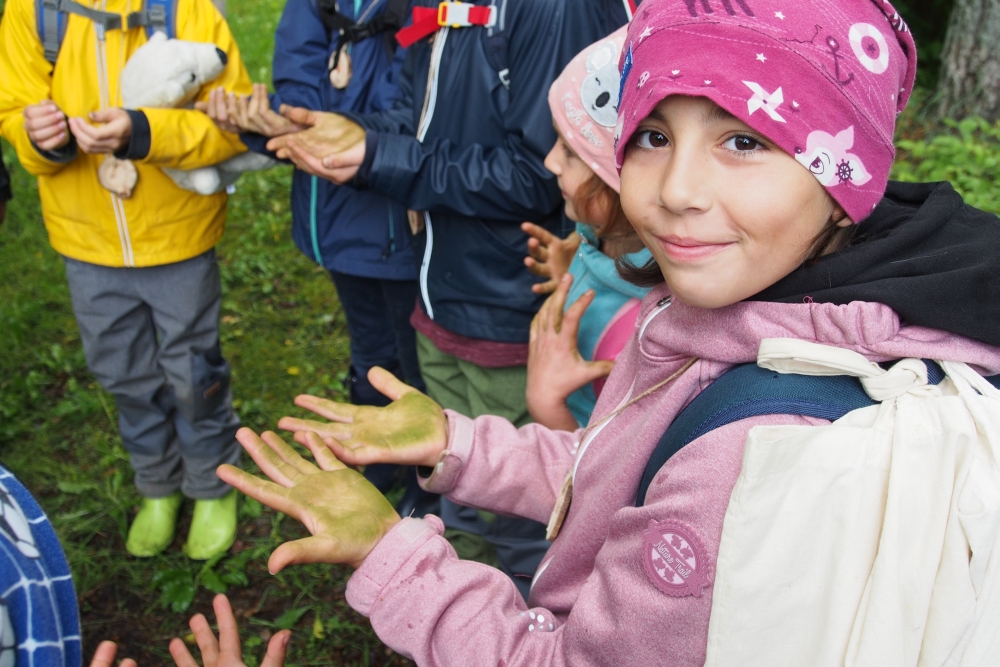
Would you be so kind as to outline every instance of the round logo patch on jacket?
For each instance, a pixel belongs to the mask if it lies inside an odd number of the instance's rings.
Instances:
[[[652,583],[662,592],[674,597],[696,596],[701,597],[703,589],[712,584],[713,569],[710,564],[704,547],[694,531],[688,526],[678,521],[670,520],[659,522],[650,520],[648,529],[643,533],[642,553],[644,568]]]

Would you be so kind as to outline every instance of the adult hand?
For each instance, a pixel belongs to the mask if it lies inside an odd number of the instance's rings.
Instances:
[[[96,651],[90,664],[90,667],[112,667],[117,651],[117,646],[113,641],[105,640],[100,643]],[[132,659],[124,659],[119,665],[119,667],[137,667],[136,661]]]
[[[350,465],[366,465],[374,463],[394,463],[404,465],[434,466],[447,445],[448,423],[440,406],[424,394],[401,381],[385,369],[374,367],[368,372],[368,379],[377,390],[391,399],[391,403],[386,407],[358,406],[336,402],[309,395],[296,396],[294,403],[331,421],[323,422],[287,417],[282,418],[278,424],[279,428],[295,432],[296,441],[306,446],[308,433],[316,434],[336,455],[338,459]]]
[[[245,667],[242,657],[241,644],[236,620],[227,596],[220,594],[215,596],[213,603],[219,630],[219,636],[217,640],[204,614],[198,614],[192,617],[189,624],[199,647],[204,667]],[[266,653],[261,663],[261,667],[283,667],[287,646],[291,636],[291,630],[283,630],[274,634],[269,641]],[[181,638],[175,638],[170,642],[169,649],[177,667],[200,667]]]
[[[361,142],[348,150],[334,155],[325,157],[321,160],[293,142],[287,145],[285,153],[286,157],[292,161],[298,169],[319,177],[329,180],[339,185],[346,183],[355,177],[365,155],[365,143]]]
[[[45,100],[37,104],[25,107],[23,111],[25,129],[30,139],[38,148],[48,151],[58,150],[68,144],[70,137],[66,116],[52,100]]]
[[[293,144],[298,148],[300,153],[307,154],[319,161],[328,156],[354,149],[353,155],[357,154],[358,144],[364,145],[365,131],[361,126],[339,114],[315,111],[282,105],[280,110],[282,115],[292,122],[306,127],[307,129],[271,139],[267,145],[268,150],[274,151],[280,159],[295,159],[289,152],[289,147]],[[362,148],[361,159],[365,155]]]
[[[577,340],[580,319],[593,300],[595,292],[588,290],[563,313],[568,293],[573,279],[572,274],[567,273],[562,276],[555,292],[548,298],[533,320],[530,328],[526,397],[528,408],[535,421],[553,429],[574,430],[579,427],[565,403],[570,394],[596,379],[607,376],[613,368],[614,362],[609,360],[587,361],[580,356]]]
[[[380,539],[401,519],[388,500],[359,473],[340,462],[315,433],[308,433],[304,439],[319,466],[307,461],[275,434],[267,431],[260,438],[248,428],[240,428],[236,437],[270,481],[256,477],[228,464],[219,466],[217,473],[219,478],[267,506],[296,518],[306,526],[312,537],[284,543],[273,552],[268,562],[269,572],[276,573],[289,564],[316,563],[346,563],[358,568]]]
[[[99,126],[90,125],[83,117],[74,117],[69,119],[69,125],[79,147],[84,153],[93,154],[113,154],[127,145],[131,135],[132,125],[130,115],[123,109],[117,107],[89,113],[87,118],[93,122],[103,124]]]
[[[529,256],[523,261],[531,273],[550,279],[544,282],[533,285],[531,290],[537,294],[550,294],[558,287],[561,277],[566,273],[581,242],[581,237],[575,231],[565,239],[561,239],[538,225],[525,221],[520,228],[529,235],[528,244]]]

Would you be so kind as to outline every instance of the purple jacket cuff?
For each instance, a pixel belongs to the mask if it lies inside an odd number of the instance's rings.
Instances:
[[[433,538],[442,535],[444,531],[444,524],[437,516],[427,515],[424,519],[405,518],[385,535],[350,578],[346,590],[346,599],[351,607],[365,616],[370,616],[374,607],[382,596],[382,591],[403,568],[406,562],[418,553],[423,545]]]
[[[442,494],[450,493],[457,485],[462,472],[472,453],[474,434],[474,423],[472,419],[451,410],[445,410],[449,425],[448,449],[442,452],[429,477],[421,476],[418,467],[418,481],[423,489],[433,493]]]

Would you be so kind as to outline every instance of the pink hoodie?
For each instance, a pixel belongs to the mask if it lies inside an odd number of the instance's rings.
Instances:
[[[600,427],[578,448],[580,433],[558,432],[532,424],[519,429],[497,416],[469,419],[449,411],[450,445],[425,486],[462,504],[547,522],[566,473],[575,471],[574,497],[562,530],[536,574],[528,609],[505,574],[487,566],[457,559],[436,517],[403,520],[382,540],[348,582],[347,599],[353,608],[370,617],[374,629],[388,646],[426,666],[653,665],[703,665],[713,588],[710,584],[696,595],[665,594],[644,565],[644,537],[651,521],[669,521],[704,547],[707,562],[698,569],[711,578],[731,491],[740,471],[743,446],[749,429],[758,424],[820,424],[826,422],[795,416],[758,417],[730,424],[695,440],[667,462],[653,481],[643,508],[633,507],[639,481],[652,450],[674,417],[691,399],[733,364],[756,360],[761,338],[792,337],[851,349],[874,361],[911,357],[964,361],[986,375],[1000,374],[1000,349],[934,330],[900,325],[897,315],[886,305],[858,302],[847,305],[744,302],[712,311],[669,301],[667,288],[661,285],[644,299],[635,335],[621,355],[594,410],[595,421],[679,369],[690,356],[701,359],[673,383],[634,404]]]

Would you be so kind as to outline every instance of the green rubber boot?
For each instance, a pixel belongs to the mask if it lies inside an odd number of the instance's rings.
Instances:
[[[218,499],[196,501],[190,529],[183,553],[193,560],[207,560],[229,549],[235,541],[237,526],[237,490],[231,489],[226,495]]]
[[[125,549],[132,555],[138,557],[151,557],[157,555],[169,546],[173,540],[179,510],[183,502],[183,495],[179,492],[162,498],[144,498],[137,514],[129,530]]]

